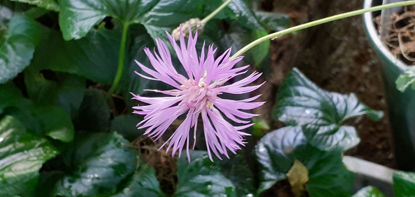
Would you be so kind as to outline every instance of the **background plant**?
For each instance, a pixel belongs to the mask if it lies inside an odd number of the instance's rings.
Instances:
[[[109,0],[65,1],[43,0],[35,1],[18,0],[1,2],[0,30],[1,42],[0,53],[0,196],[101,196],[204,196],[225,195],[230,196],[259,195],[280,180],[287,178],[295,192],[300,195],[307,191],[311,196],[332,195],[332,190],[338,190],[340,195],[352,195],[352,173],[346,170],[341,160],[342,153],[356,145],[359,139],[353,127],[343,125],[347,119],[365,114],[374,119],[379,119],[381,114],[360,103],[354,95],[343,95],[324,91],[307,79],[297,70],[293,70],[281,88],[274,116],[287,126],[263,136],[255,150],[256,162],[260,169],[258,176],[251,171],[245,154],[241,153],[230,160],[211,163],[203,151],[192,151],[193,162],[189,163],[183,158],[177,160],[177,187],[172,191],[162,191],[155,169],[143,159],[140,152],[130,147],[130,142],[140,136],[135,127],[138,118],[130,115],[131,104],[129,92],[141,93],[144,89],[160,86],[134,76],[133,71],[137,69],[133,62],[134,58],[146,62],[142,48],[154,46],[153,38],[160,37],[165,40],[164,31],[171,31],[182,22],[194,17],[203,18],[217,8],[223,1],[180,0],[142,1],[128,0],[117,1]],[[252,11],[243,0],[235,0],[206,24],[201,39],[214,43],[221,50],[231,47],[236,50],[258,38],[262,38],[270,31],[278,31],[290,26],[288,16]],[[266,70],[270,36],[261,40],[246,55],[245,61],[257,69]],[[339,184],[329,184],[324,180],[331,180]],[[267,129],[259,124],[255,128]],[[338,177],[347,177],[340,182]]]

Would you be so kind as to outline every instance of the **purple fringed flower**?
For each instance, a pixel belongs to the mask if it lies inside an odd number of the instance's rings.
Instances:
[[[146,97],[133,94],[133,98],[148,105],[138,105],[133,107],[135,114],[145,115],[143,120],[136,125],[138,129],[147,128],[144,134],[150,137],[154,140],[158,140],[178,117],[185,114],[185,119],[170,137],[160,148],[168,144],[167,151],[172,147],[172,156],[178,151],[181,156],[182,149],[186,147],[188,158],[190,162],[189,149],[189,138],[193,129],[193,149],[196,141],[196,133],[199,116],[202,120],[205,139],[207,150],[210,160],[212,160],[212,151],[220,160],[222,154],[229,158],[228,150],[235,154],[245,143],[242,137],[250,135],[241,131],[253,125],[247,120],[257,115],[245,111],[260,107],[265,102],[254,102],[260,95],[241,100],[231,100],[220,97],[224,94],[243,94],[253,91],[262,85],[247,86],[260,77],[262,73],[254,72],[243,79],[233,83],[228,83],[232,79],[247,72],[248,65],[241,67],[234,67],[243,57],[230,60],[231,48],[217,58],[214,57],[216,51],[211,44],[205,55],[205,43],[199,57],[196,50],[197,32],[193,38],[190,32],[187,45],[182,33],[180,37],[180,47],[172,36],[167,34],[176,54],[184,69],[186,75],[179,74],[173,66],[169,49],[161,39],[156,40],[158,52],[151,53],[148,47],[144,50],[154,69],[149,68],[136,61],[138,65],[147,75],[134,72],[143,78],[162,82],[174,87],[170,90],[145,90],[163,94],[165,96],[155,97]],[[223,117],[228,119],[241,126],[234,126]]]

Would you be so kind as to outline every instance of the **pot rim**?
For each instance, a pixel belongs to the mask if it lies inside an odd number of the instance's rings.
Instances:
[[[373,21],[373,17],[372,12],[368,12],[363,15],[364,20],[364,25],[369,38],[372,42],[379,50],[380,51],[382,56],[402,70],[406,70],[409,66],[404,63],[393,55],[390,51],[383,43],[380,39],[380,38],[377,32]],[[368,8],[372,7],[372,4],[373,0],[365,0],[364,3],[364,8]]]

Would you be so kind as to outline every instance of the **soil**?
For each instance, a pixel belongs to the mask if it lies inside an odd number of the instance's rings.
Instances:
[[[376,22],[381,29],[385,32],[386,36],[382,39],[384,42],[395,56],[408,65],[415,65],[415,6],[410,6],[404,8],[402,12],[398,13],[393,13],[390,17],[390,22],[386,22],[385,24],[381,24],[380,16],[376,17]]]
[[[272,119],[272,107],[275,103],[278,88],[286,75],[293,67],[297,67],[310,79],[325,90],[343,93],[355,93],[360,100],[371,108],[385,112],[385,116],[380,122],[375,122],[366,117],[357,118],[347,123],[356,127],[361,139],[360,145],[345,154],[353,156],[394,168],[395,162],[390,125],[387,114],[387,110],[379,61],[370,46],[364,31],[362,17],[351,18],[323,25],[302,31],[295,35],[286,36],[272,41],[271,48],[271,72],[264,80],[268,82],[260,91],[268,102],[258,110],[272,126],[271,131],[282,126],[282,124]],[[264,0],[261,4],[263,10],[287,13],[293,20],[297,24],[352,10],[361,9],[363,4],[363,0],[337,1],[313,0],[306,1],[302,0],[280,1]],[[282,191],[288,190],[284,187],[276,185],[262,196],[276,196]]]

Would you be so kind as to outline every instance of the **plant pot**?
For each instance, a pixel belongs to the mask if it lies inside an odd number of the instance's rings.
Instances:
[[[395,82],[399,75],[401,75],[408,66],[394,56],[381,40],[376,30],[373,18],[381,13],[379,12],[375,13],[368,13],[364,14],[364,24],[371,46],[373,47],[382,63],[381,67],[384,81],[384,86],[389,113],[389,117],[392,129],[394,141],[394,150],[397,164],[399,169],[406,170],[415,170],[415,90],[409,88],[403,93],[398,91],[396,87]],[[364,0],[364,8],[368,8],[374,6],[379,5],[383,2],[380,0]]]

